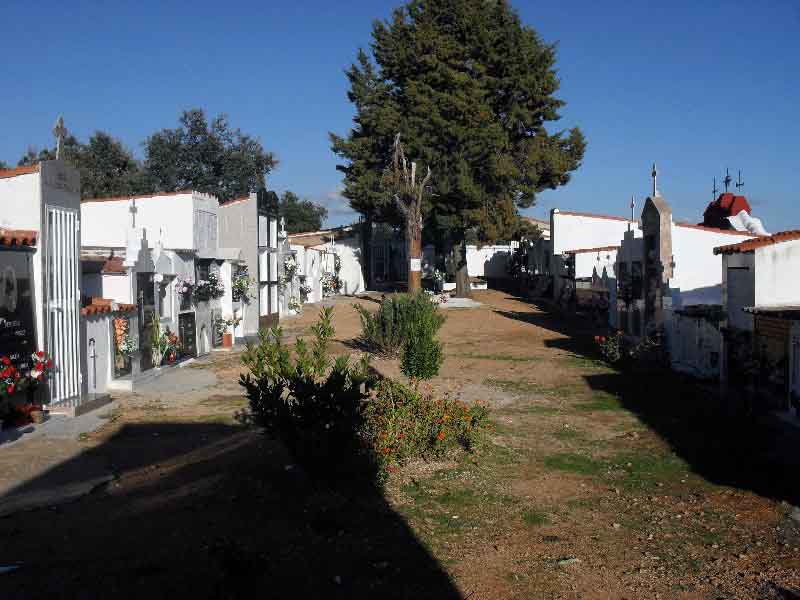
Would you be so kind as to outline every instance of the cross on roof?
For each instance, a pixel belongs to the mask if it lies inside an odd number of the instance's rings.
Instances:
[[[724,179],[723,180],[725,187],[725,191],[728,192],[732,179],[729,173],[729,171],[726,167],[726,175]]]
[[[737,182],[735,185],[738,191],[743,187],[744,183],[742,179],[741,172],[739,169],[738,173]]]
[[[716,177],[714,177],[713,180],[712,196],[712,200],[715,200],[717,196],[718,190],[716,183]]]
[[[56,138],[56,160],[62,159],[63,143],[68,133],[68,131],[64,124],[63,115],[59,115],[57,119],[53,130],[53,134]]]
[[[138,208],[136,206],[136,200],[132,199],[129,207],[129,211],[131,214],[131,228],[135,230],[136,224],[136,213],[138,212]]]
[[[660,194],[657,188],[657,178],[658,174],[657,167],[655,163],[653,165],[651,175],[653,183],[652,188],[652,196],[655,197],[660,195]]]

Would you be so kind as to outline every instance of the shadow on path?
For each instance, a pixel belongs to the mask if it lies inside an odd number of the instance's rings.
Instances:
[[[0,566],[21,563],[21,569],[0,576],[0,598],[41,598],[460,598],[450,578],[385,499],[379,487],[361,479],[325,484],[314,482],[296,468],[286,468],[290,460],[282,446],[251,429],[214,424],[156,423],[127,425],[100,446],[88,450],[74,461],[105,461],[118,479],[74,503],[16,514],[0,520]],[[74,470],[69,461],[15,491],[19,493]]]
[[[796,504],[800,503],[800,479],[796,475],[800,466],[800,455],[796,450],[800,445],[800,431],[769,418],[745,419],[735,414],[731,405],[721,399],[717,387],[665,369],[651,372],[617,371],[602,373],[588,373],[583,376],[590,389],[611,394],[619,398],[621,405],[662,438],[697,474],[714,483],[752,491],[760,495]],[[536,311],[494,311],[499,315],[549,330],[567,337],[545,340],[545,345],[595,360],[600,358],[592,338],[599,331],[588,320],[549,311],[543,304]]]

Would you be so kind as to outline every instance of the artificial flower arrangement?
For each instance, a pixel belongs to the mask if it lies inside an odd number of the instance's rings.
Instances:
[[[341,289],[341,281],[338,274],[330,273],[325,273],[321,276],[320,280],[322,284],[323,295],[327,297],[339,293]]]
[[[190,294],[195,285],[193,279],[189,277],[188,278],[176,277],[175,282],[175,289],[178,294],[182,295]]]
[[[117,318],[113,320],[116,353],[124,358],[130,357],[137,349],[136,339],[132,337],[129,330],[130,326],[129,320],[125,318]]]
[[[223,284],[215,273],[209,273],[208,279],[201,279],[197,281],[192,292],[193,299],[196,301],[205,301],[222,297],[225,293],[225,289]]]
[[[302,307],[303,303],[299,298],[293,297],[288,302],[288,309],[298,314],[302,312]]]
[[[307,302],[310,294],[312,291],[312,287],[306,283],[306,277],[301,275],[300,280],[300,284],[298,289],[299,293],[300,301],[303,303]]]
[[[239,270],[239,271],[232,279],[231,285],[233,298],[234,301],[248,302],[250,299],[249,291],[252,284],[247,268],[246,267]]]
[[[24,374],[12,363],[11,356],[0,356],[0,420],[12,423],[17,426],[29,424],[33,419],[32,413],[41,411],[41,407],[32,402],[33,393],[36,389],[46,378],[53,367],[53,362],[43,350],[31,354],[31,369]],[[28,392],[28,402],[20,405],[15,404],[9,399],[14,395],[24,391]]]

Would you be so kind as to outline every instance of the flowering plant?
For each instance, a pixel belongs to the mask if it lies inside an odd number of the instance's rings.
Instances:
[[[448,293],[437,293],[426,289],[426,294],[430,295],[430,300],[436,305],[444,304],[448,302],[449,298],[450,297]]]
[[[297,264],[297,260],[295,254],[290,254],[283,260],[284,273],[287,279],[291,281],[296,273],[298,268]]]
[[[37,351],[31,355],[33,366],[28,376],[28,385],[35,388],[41,381],[43,381],[48,371],[52,369],[53,363],[44,351]]]
[[[243,267],[232,279],[231,286],[232,290],[233,300],[238,301],[248,302],[250,298],[249,291],[252,283],[246,267]]]
[[[299,313],[302,311],[302,303],[299,298],[292,297],[288,302],[288,308],[292,311]]]
[[[341,281],[337,274],[325,273],[321,276],[320,280],[322,284],[323,292],[324,297],[339,293],[341,289]]]
[[[623,356],[624,352],[622,331],[618,331],[615,335],[607,336],[595,336],[594,339],[595,343],[598,344],[599,348],[604,360],[612,364],[618,362]]]
[[[11,362],[9,356],[2,356],[0,359],[0,384],[0,398],[10,396],[15,393],[20,386],[25,380],[21,381],[21,375],[17,368]]]
[[[178,294],[185,295],[191,293],[194,286],[195,285],[193,279],[189,277],[187,278],[177,277],[175,281],[175,288]]]
[[[208,279],[204,279],[198,280],[192,292],[193,297],[195,301],[205,301],[222,297],[225,293],[225,289],[223,284],[215,273],[209,273]]]

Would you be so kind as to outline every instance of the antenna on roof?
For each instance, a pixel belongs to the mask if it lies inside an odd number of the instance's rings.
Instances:
[[[725,192],[727,193],[729,189],[729,187],[732,181],[732,179],[729,173],[729,171],[726,167],[726,175],[723,181],[725,186]]]
[[[716,177],[714,177],[713,180],[712,196],[712,200],[716,200],[717,196],[718,190],[716,182]]]
[[[744,186],[744,182],[743,182],[741,174],[741,170],[739,170],[738,173],[737,181],[735,185],[736,186],[738,192]]]

